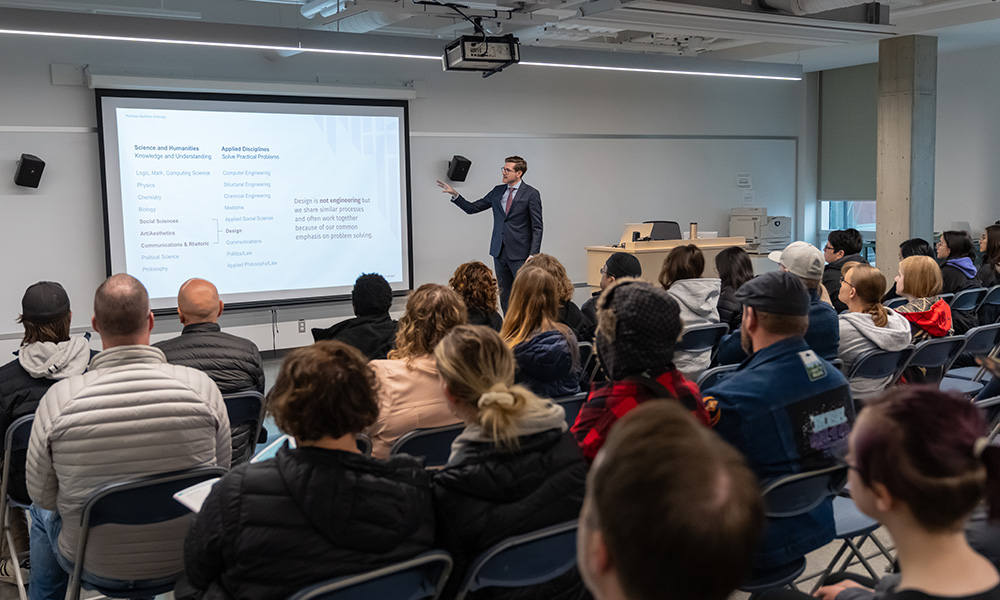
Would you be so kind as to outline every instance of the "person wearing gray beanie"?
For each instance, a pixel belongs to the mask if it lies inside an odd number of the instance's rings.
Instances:
[[[677,302],[663,289],[638,279],[620,278],[607,287],[597,301],[598,324],[595,341],[599,359],[611,380],[605,384],[595,384],[571,429],[587,460],[592,461],[603,444],[613,424],[631,409],[646,401],[654,399],[669,399],[680,402],[704,425],[708,426],[708,415],[697,386],[682,375],[673,364],[674,349],[683,327]]]

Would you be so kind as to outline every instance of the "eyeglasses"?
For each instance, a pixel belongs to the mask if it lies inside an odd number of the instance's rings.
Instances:
[[[834,251],[834,249],[831,245],[827,244],[824,248],[824,251]]]
[[[606,272],[606,267],[601,267],[600,272],[601,275],[606,275],[607,271]]]
[[[505,167],[501,167],[501,171],[506,174],[510,174],[515,172],[515,170],[514,169],[510,169]]]
[[[846,280],[845,276],[841,276],[840,278],[840,282],[843,283],[845,283],[853,288],[855,288],[855,286],[847,280]]]

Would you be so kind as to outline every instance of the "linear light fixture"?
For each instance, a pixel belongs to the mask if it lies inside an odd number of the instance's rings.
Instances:
[[[166,44],[185,46],[261,50],[375,57],[441,61],[441,55],[430,55],[308,47],[300,46],[281,46],[261,44],[208,41],[169,39],[80,33],[0,29],[0,35],[12,35],[105,41]],[[636,67],[521,61],[519,65],[563,68],[673,75],[689,75],[746,79],[797,81],[801,80],[802,76],[786,76],[745,73],[739,73]]]

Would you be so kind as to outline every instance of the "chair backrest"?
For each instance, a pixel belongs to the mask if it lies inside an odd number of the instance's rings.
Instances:
[[[951,304],[954,298],[955,294],[951,293],[944,293],[939,295],[939,298],[945,300],[946,303]]]
[[[386,599],[411,600],[434,600],[439,596],[451,571],[453,563],[449,553],[442,551],[432,551],[420,555],[414,558],[363,574],[341,577],[313,585],[291,596],[288,600],[379,600]]]
[[[471,592],[490,587],[519,588],[537,585],[553,579],[569,571],[576,566],[576,541],[577,521],[572,521],[527,534],[509,538],[497,544],[479,556],[467,573],[455,600],[462,600]]]
[[[980,306],[987,305],[1000,305],[1000,285],[995,285],[989,289],[986,296]]]
[[[965,336],[968,341],[962,351],[971,354],[974,356],[989,355],[1000,343],[1000,323],[991,324],[975,327],[966,332]]]
[[[908,364],[907,367],[922,367],[927,369],[942,368],[942,375],[960,354],[966,343],[966,336],[947,336],[939,338],[930,339],[917,344]]]
[[[893,309],[897,308],[906,304],[908,301],[905,297],[901,297],[892,298],[884,302],[883,305],[888,308]]]
[[[857,358],[847,374],[848,379],[874,379],[891,378],[892,382],[901,374],[915,351],[915,347],[911,345],[899,351],[890,351],[879,349],[874,349],[863,353]]]
[[[711,387],[729,375],[739,367],[739,364],[731,364],[729,365],[722,365],[706,370],[698,378],[696,383],[700,391]]]
[[[712,349],[718,344],[722,337],[728,333],[729,329],[727,324],[721,323],[705,324],[692,326],[685,329],[682,334],[680,339],[677,344],[676,350],[692,352],[700,352]]]
[[[566,423],[571,427],[575,422],[578,414],[582,406],[588,397],[588,392],[581,392],[576,394],[553,399],[553,402],[563,407],[565,412]]]
[[[371,456],[373,445],[371,438],[367,435],[363,433],[357,433],[355,435],[357,447],[360,453],[365,456]]]
[[[579,351],[579,363],[582,370],[585,370],[594,354],[594,346],[592,342],[583,341],[578,343]]]
[[[248,390],[223,395],[233,437],[232,466],[249,461],[254,454],[258,437],[264,418],[264,395],[254,390]]]
[[[848,468],[844,463],[824,468],[786,476],[769,482],[762,490],[765,503],[765,513],[768,518],[790,518],[808,513],[829,497],[837,495],[846,483]]]
[[[651,240],[678,240],[682,239],[679,223],[674,221],[665,221],[653,220],[643,222],[653,224],[650,234]]]
[[[75,563],[67,597],[78,598],[82,579],[88,540],[91,529],[100,525],[115,524],[138,526],[161,523],[190,514],[190,510],[172,497],[177,492],[206,480],[223,476],[229,471],[221,467],[206,466],[138,478],[108,485],[96,491],[88,497],[83,507]],[[146,583],[156,586],[178,579],[181,573],[173,576],[159,579],[153,582],[131,582],[124,587],[131,589],[140,588]],[[178,557],[183,553],[183,538],[178,538],[176,552]],[[181,522],[179,526],[186,528],[187,522]]]
[[[34,414],[21,416],[9,426],[5,435],[4,442],[2,475],[0,475],[0,518],[4,518],[7,503],[11,501],[16,505],[27,506],[31,504],[31,500],[27,494],[27,490],[19,486],[11,487],[12,468],[15,464],[19,465],[19,472],[24,473],[27,453],[34,416]]]
[[[976,311],[988,293],[988,289],[980,287],[978,288],[972,288],[960,291],[956,294],[950,303],[952,310],[963,311]]]
[[[398,438],[391,448],[390,455],[405,453],[413,456],[425,458],[426,467],[440,467],[445,465],[450,455],[452,442],[466,428],[463,423],[453,425],[413,430]]]

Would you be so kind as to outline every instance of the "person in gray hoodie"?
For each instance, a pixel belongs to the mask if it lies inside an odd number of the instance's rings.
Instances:
[[[69,297],[60,283],[42,281],[29,286],[22,297],[22,311],[17,321],[25,328],[17,358],[0,367],[0,440],[4,437],[13,421],[24,416],[34,414],[42,397],[55,382],[85,372],[92,355],[87,337],[73,337],[69,335],[72,316]],[[28,499],[25,479],[23,455],[19,460],[12,460],[9,489],[11,496],[26,503]],[[12,514],[11,524],[15,548],[21,557],[27,556],[27,525],[23,511],[14,510]],[[0,563],[0,581],[14,583],[13,569],[8,560],[9,555],[4,539],[4,549]]]
[[[910,342],[911,335],[909,323],[905,318],[879,303],[887,285],[884,275],[874,267],[860,263],[850,263],[843,267],[838,299],[848,307],[849,312],[839,315],[839,356],[844,363],[844,369],[849,370],[861,354],[874,349],[893,351],[903,350]],[[889,378],[877,379],[854,378],[849,381],[853,397],[868,396],[881,392],[890,382]]]
[[[721,280],[717,278],[702,278],[705,263],[702,251],[696,245],[690,244],[673,248],[664,260],[658,281],[677,302],[680,308],[680,315],[685,330],[696,325],[719,323],[718,303],[721,289]],[[711,364],[711,351],[691,352],[678,350],[674,354],[674,366],[688,378],[694,380]]]

